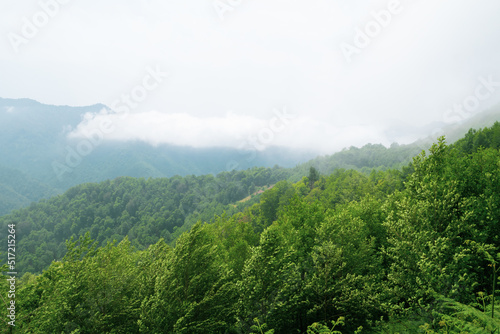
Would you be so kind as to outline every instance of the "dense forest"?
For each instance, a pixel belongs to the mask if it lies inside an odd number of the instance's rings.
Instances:
[[[101,247],[114,240],[121,241],[126,235],[135,248],[141,250],[154,243],[161,237],[170,244],[183,232],[187,230],[199,220],[209,222],[217,215],[224,213],[231,215],[257,202],[262,191],[283,180],[296,182],[309,173],[311,167],[323,174],[327,175],[337,170],[349,168],[370,176],[373,170],[384,170],[401,166],[404,162],[408,163],[418,150],[417,145],[393,145],[390,149],[380,145],[367,144],[361,148],[352,147],[329,156],[324,156],[293,168],[281,168],[276,166],[272,168],[255,167],[244,171],[233,171],[210,175],[163,178],[143,178],[121,177],[99,183],[86,183],[72,188],[61,195],[35,203],[27,208],[15,211],[0,218],[0,225],[18,221],[19,249],[18,265],[22,272],[39,273],[53,261],[61,259],[66,251],[65,241],[71,237],[77,237],[89,232],[92,239]],[[21,182],[15,188],[13,183],[23,178],[10,177],[12,188],[18,189],[25,183]],[[0,238],[6,237],[7,230],[0,230]],[[33,186],[33,191],[39,190]]]
[[[298,182],[291,182],[288,169],[254,169],[211,176],[158,179],[121,178],[99,184],[84,184],[62,195],[1,218],[2,237],[5,241],[9,224],[15,224],[17,233],[27,236],[19,242],[19,270],[26,271],[16,286],[16,330],[23,333],[338,333],[497,333],[500,329],[499,298],[496,289],[500,258],[500,122],[489,128],[469,131],[465,137],[448,146],[443,137],[400,169],[374,168],[371,172],[337,168],[328,174],[312,166]],[[0,282],[2,291],[9,291],[5,277]],[[32,251],[42,241],[46,247],[38,253]]]
[[[62,195],[33,204],[29,207],[0,218],[0,224],[6,225],[17,221],[18,247],[18,255],[17,262],[21,272],[40,272],[54,260],[62,259],[66,251],[65,241],[71,237],[77,237],[89,232],[92,239],[102,246],[114,240],[121,241],[126,235],[136,249],[143,249],[163,238],[168,244],[199,220],[208,221],[224,212],[234,213],[253,203],[258,198],[237,202],[290,176],[290,170],[278,167],[272,168],[254,168],[244,171],[223,172],[217,175],[140,179],[128,177],[123,177],[97,184],[91,183],[83,184],[72,188]],[[7,230],[0,230],[0,238],[7,238]]]

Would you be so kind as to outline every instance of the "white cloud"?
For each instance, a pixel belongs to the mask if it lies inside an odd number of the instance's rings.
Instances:
[[[330,153],[352,145],[362,145],[374,137],[384,137],[384,144],[390,144],[383,134],[383,129],[373,125],[342,127],[336,127],[312,118],[303,116],[297,116],[283,108],[269,112],[268,118],[259,118],[230,112],[223,116],[203,117],[194,116],[184,113],[162,113],[158,111],[153,111],[133,113],[117,113],[105,110],[95,114],[87,113],[79,126],[68,134],[69,138],[84,138],[101,137],[105,140],[114,141],[143,141],[155,146],[162,144],[169,144],[196,147],[229,147],[241,149],[261,150],[273,146],[303,149],[312,149],[320,153]]]

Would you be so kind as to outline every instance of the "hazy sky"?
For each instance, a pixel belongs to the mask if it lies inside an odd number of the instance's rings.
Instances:
[[[78,106],[103,103],[120,112],[89,115],[71,135],[81,135],[107,121],[106,137],[113,139],[142,139],[154,144],[165,142],[184,145],[203,146],[221,145],[234,147],[278,145],[305,148],[315,147],[326,154],[353,144],[407,142],[416,139],[415,129],[433,122],[456,122],[500,102],[500,0],[398,1],[314,0],[134,0],[85,1],[81,0],[0,0],[0,97],[11,98],[27,97],[49,104]],[[467,110],[456,112],[452,109],[457,103]]]

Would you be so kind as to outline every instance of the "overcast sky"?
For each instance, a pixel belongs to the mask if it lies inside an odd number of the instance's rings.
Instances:
[[[166,142],[180,145],[245,147],[254,139],[254,146],[282,145],[300,148],[316,148],[327,154],[347,146],[371,143],[411,142],[420,134],[413,131],[432,122],[456,122],[500,102],[500,42],[500,0],[401,1],[321,0],[108,0],[104,1],[82,0],[0,0],[0,98],[31,98],[47,104],[80,106],[103,103],[119,112],[89,115],[71,135],[78,136],[108,121],[107,139],[141,139],[154,144]],[[465,104],[469,111],[456,114],[449,111],[455,104]]]

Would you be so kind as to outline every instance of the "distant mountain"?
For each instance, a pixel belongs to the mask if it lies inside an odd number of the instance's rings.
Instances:
[[[0,99],[0,154],[0,164],[12,169],[18,170],[40,181],[60,190],[67,187],[63,184],[53,184],[53,174],[51,162],[59,158],[60,154],[67,145],[66,133],[79,123],[86,112],[96,112],[102,109],[104,105],[97,105],[86,107],[48,106],[29,99]]]
[[[0,213],[4,212],[5,213],[18,208],[22,206],[26,206],[43,198],[47,198],[56,195],[57,191],[49,186],[38,181],[19,171],[2,166],[0,166]]]
[[[289,149],[277,148],[251,152],[227,148],[214,148],[200,149],[167,145],[152,146],[142,142],[104,142],[94,143],[92,147],[84,147],[81,140],[68,139],[67,134],[79,124],[86,113],[95,113],[107,107],[101,104],[84,107],[77,107],[45,105],[30,99],[0,99],[0,165],[8,169],[0,171],[0,198],[6,199],[0,207],[0,215],[8,213],[13,209],[25,206],[31,202],[63,192],[73,186],[88,182],[98,182],[122,176],[143,177],[163,177],[214,174],[234,169],[242,170],[255,166],[271,167],[275,165],[286,167],[292,167],[315,156],[312,152],[300,152]],[[29,176],[26,180],[40,186],[30,187],[20,184],[4,184],[3,180],[8,179],[12,171]]]

